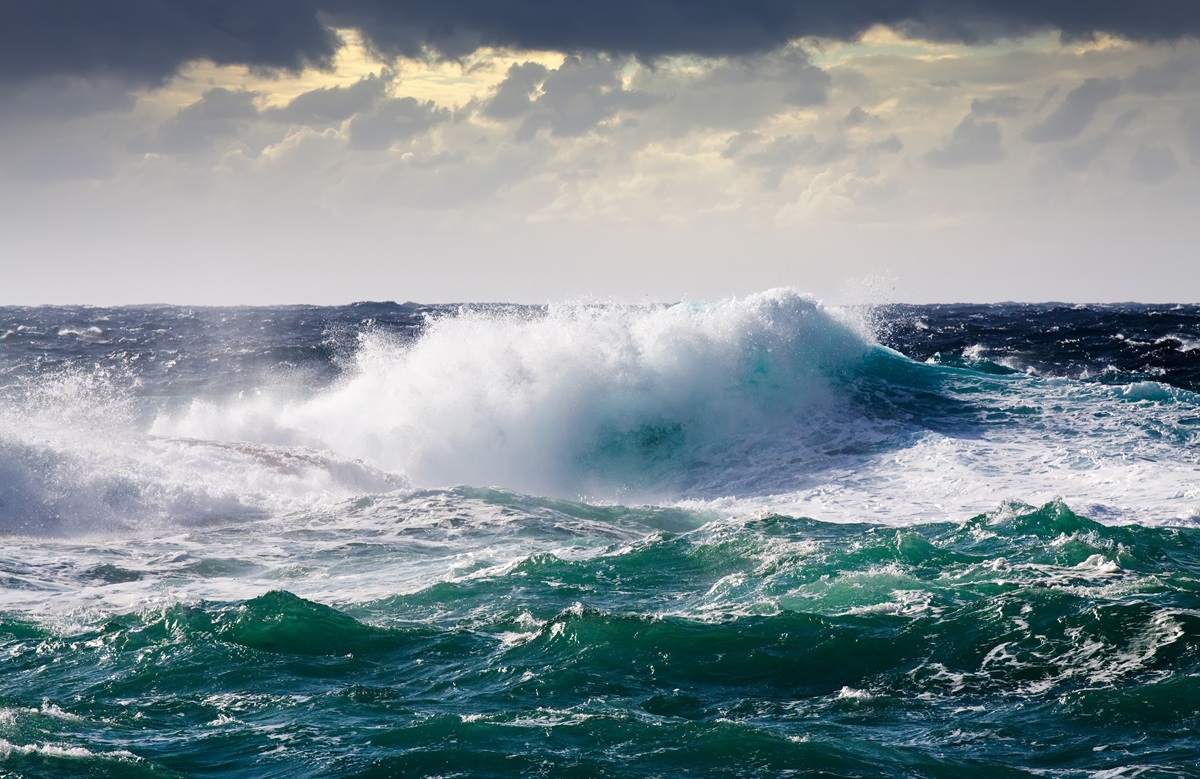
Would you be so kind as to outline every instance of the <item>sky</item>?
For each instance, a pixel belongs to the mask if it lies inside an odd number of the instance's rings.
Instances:
[[[0,304],[340,304],[358,300],[503,301],[715,299],[787,285],[833,302],[1200,301],[1200,4],[1190,0],[790,0],[578,0],[6,0],[0,19]]]

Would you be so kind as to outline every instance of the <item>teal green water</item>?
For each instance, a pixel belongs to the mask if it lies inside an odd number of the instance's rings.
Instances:
[[[1200,777],[1200,307],[903,306],[869,328],[865,312],[835,311],[785,289],[739,300],[673,306],[439,307],[385,304],[252,309],[5,309],[0,365],[0,779],[11,777],[963,777]]]
[[[506,776],[589,777],[701,776],[956,777],[1168,777],[1200,775],[1200,531],[1189,528],[1100,525],[1053,503],[1037,508],[1015,506],[961,523],[893,527],[835,524],[778,516],[735,522],[694,516],[577,506],[599,523],[666,527],[647,536],[604,540],[583,555],[578,546],[530,554],[517,562],[367,602],[321,602],[278,589],[246,600],[178,602],[105,617],[78,610],[70,619],[11,614],[0,621],[0,774],[27,777],[273,777]],[[140,571],[116,565],[90,573],[98,590],[136,583]],[[229,576],[216,565],[203,576]]]

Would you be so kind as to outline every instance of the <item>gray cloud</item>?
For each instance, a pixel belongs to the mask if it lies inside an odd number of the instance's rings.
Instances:
[[[89,79],[65,76],[56,76],[21,84],[0,84],[0,126],[17,120],[30,121],[62,121],[107,111],[129,111],[136,103],[136,98],[126,84],[114,79]]]
[[[274,120],[301,124],[315,124],[339,122],[368,109],[385,96],[392,74],[386,72],[383,76],[372,74],[351,85],[321,88],[299,95],[282,108],[266,110],[263,115]]]
[[[1004,159],[1005,154],[1002,144],[1000,127],[996,121],[979,121],[972,115],[968,115],[940,145],[926,153],[925,158],[929,165],[938,168],[958,168],[975,165],[992,164]]]
[[[5,174],[21,182],[103,179],[112,174],[112,162],[103,151],[75,142],[44,142],[24,149],[22,155],[4,169]]]
[[[1188,145],[1193,155],[1200,161],[1200,109],[1195,106],[1191,106],[1184,111],[1182,117],[1182,126],[1184,133],[1185,141]]]
[[[854,127],[864,125],[877,118],[863,109],[861,106],[855,105],[845,115],[842,120],[843,125],[849,127]]]
[[[1003,95],[985,99],[976,99],[972,101],[971,113],[978,117],[1014,117],[1020,114],[1022,102],[1019,98],[1009,95]]]
[[[1136,182],[1151,184],[1159,183],[1178,171],[1179,165],[1172,150],[1166,146],[1141,144],[1134,151],[1130,158],[1129,177]]]
[[[634,85],[663,98],[667,107],[655,117],[655,130],[661,134],[674,137],[699,129],[732,130],[748,131],[757,126],[764,118],[778,114],[786,108],[804,108],[826,104],[833,79],[829,73],[811,64],[805,51],[790,47],[760,56],[735,58],[718,64],[699,76],[673,73],[665,69],[649,69],[639,74]]]
[[[784,102],[795,107],[809,107],[827,104],[828,93],[832,78],[828,73],[814,66],[806,65],[798,70],[796,83],[785,95]]]
[[[867,148],[867,152],[878,152],[888,154],[893,154],[898,153],[903,150],[904,145],[900,138],[893,134],[881,141],[870,143]]]
[[[1064,170],[1077,173],[1086,170],[1104,154],[1112,144],[1114,137],[1113,133],[1104,133],[1080,142],[1066,146],[1060,149],[1057,155],[1057,159]]]
[[[850,149],[842,138],[821,142],[811,134],[801,137],[788,135],[767,140],[757,133],[740,133],[729,140],[721,156],[730,159],[735,159],[741,164],[762,172],[764,190],[777,191],[787,173],[802,166],[826,167],[848,156]]]
[[[156,136],[144,143],[146,149],[176,154],[195,152],[211,148],[219,139],[233,136],[258,116],[258,110],[255,104],[257,93],[241,90],[230,90],[219,87],[205,91],[198,101],[182,109],[160,127]]]
[[[105,74],[141,84],[160,83],[187,62],[202,59],[261,68],[295,69],[308,64],[327,64],[339,45],[330,26],[357,28],[375,49],[389,53],[419,54],[432,49],[450,57],[465,54],[482,45],[635,55],[646,60],[671,53],[734,56],[773,49],[788,41],[808,36],[853,39],[875,24],[886,24],[906,32],[938,40],[974,43],[1056,29],[1071,38],[1106,32],[1138,40],[1172,40],[1200,35],[1200,5],[1182,0],[1105,1],[1082,3],[1035,0],[961,0],[953,5],[935,0],[747,0],[736,4],[715,0],[617,0],[564,3],[559,0],[305,0],[113,0],[13,0],[5,5],[4,25],[0,25],[0,79],[11,81],[56,76]]]
[[[1069,172],[1078,173],[1085,171],[1104,158],[1105,153],[1118,142],[1124,131],[1144,116],[1143,108],[1136,106],[1125,111],[1114,120],[1109,128],[1104,131],[1069,144],[1065,144],[1058,148],[1055,157],[1061,169]]]
[[[741,132],[729,138],[723,151],[721,156],[727,159],[732,159],[736,158],[753,145],[757,145],[763,143],[763,138],[761,134],[754,132]]]
[[[1080,86],[1069,92],[1054,112],[1042,122],[1029,128],[1024,135],[1027,140],[1038,143],[1070,140],[1079,136],[1094,119],[1102,104],[1118,96],[1121,90],[1121,83],[1116,79],[1087,78]]]
[[[492,119],[522,119],[517,136],[519,140],[528,140],[544,128],[554,136],[573,137],[585,134],[623,110],[644,109],[655,103],[657,99],[644,91],[626,89],[620,76],[621,63],[613,59],[594,57],[568,57],[559,68],[550,70],[531,62],[512,66],[495,94],[483,107],[483,113]]]
[[[510,66],[505,79],[499,86],[494,94],[483,107],[483,115],[498,120],[508,120],[518,118],[532,110],[534,93],[538,90],[550,70],[539,63],[526,62]]]
[[[352,148],[363,150],[375,150],[387,148],[396,141],[407,141],[450,119],[452,113],[446,109],[439,108],[431,101],[422,102],[412,97],[402,97],[378,103],[371,111],[358,114],[350,122],[348,130],[349,143]]]
[[[1189,57],[1177,57],[1159,65],[1153,66],[1139,66],[1127,83],[1133,91],[1156,96],[1180,90],[1184,85],[1185,79],[1200,69],[1200,59]]]

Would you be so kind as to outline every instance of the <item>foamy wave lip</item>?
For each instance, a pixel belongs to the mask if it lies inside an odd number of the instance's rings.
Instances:
[[[1175,400],[1181,392],[1175,388],[1158,382],[1148,381],[1138,381],[1122,387],[1122,396],[1127,399],[1137,401],[1169,402]]]
[[[15,755],[29,755],[36,754],[48,757],[82,759],[93,758],[138,762],[143,759],[126,750],[119,750],[103,752],[96,752],[83,747],[77,747],[65,746],[47,743],[22,745],[10,742],[4,738],[0,738],[0,760]]]

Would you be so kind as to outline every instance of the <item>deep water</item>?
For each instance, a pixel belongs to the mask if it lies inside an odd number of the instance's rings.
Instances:
[[[0,775],[24,777],[778,777],[1200,777],[1200,469],[1197,456],[1200,308],[1176,306],[897,306],[869,311],[831,309],[786,290],[740,300],[671,306],[435,307],[378,303],[335,308],[0,308]]]

